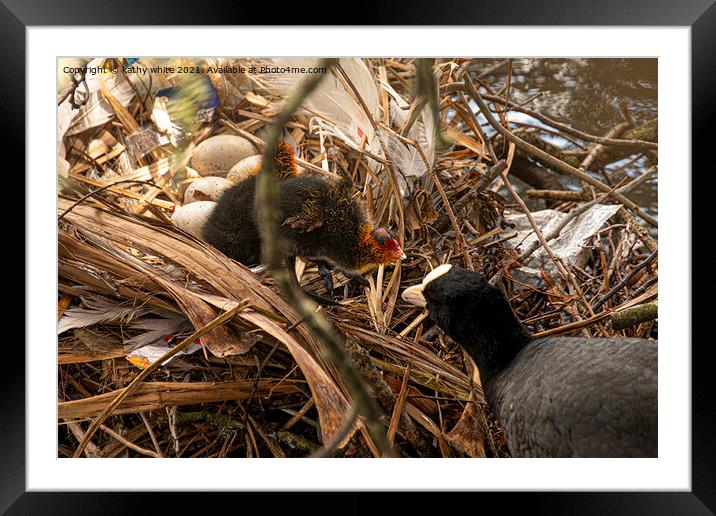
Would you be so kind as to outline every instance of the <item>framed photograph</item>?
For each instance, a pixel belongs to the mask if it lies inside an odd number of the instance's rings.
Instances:
[[[691,255],[691,171],[707,148],[715,9],[707,1],[684,6],[584,5],[499,8],[486,21],[477,7],[421,9],[435,26],[391,12],[378,25],[338,27],[301,19],[302,27],[231,26],[214,10],[175,5],[167,12],[153,5],[114,14],[108,27],[103,2],[38,8],[6,2],[3,37],[13,78],[7,80],[8,149],[20,149],[24,126],[27,214],[25,376],[7,376],[3,489],[0,508],[22,515],[57,501],[75,515],[122,503],[123,491],[354,491],[446,491],[479,492],[502,504],[499,491],[524,492],[517,500],[541,512],[710,514],[714,509],[713,397],[707,378],[704,346],[692,346]]]

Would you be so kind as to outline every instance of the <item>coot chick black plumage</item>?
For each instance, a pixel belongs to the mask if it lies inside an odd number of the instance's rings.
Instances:
[[[516,317],[502,291],[488,283],[481,274],[446,264],[430,272],[421,283],[405,290],[402,297],[410,303],[427,307],[431,318],[472,357],[478,367],[486,399],[502,424],[511,454],[516,457],[657,457],[657,342],[645,339],[546,337],[535,339]]]
[[[317,263],[328,292],[333,289],[329,269],[336,268],[352,279],[369,285],[360,275],[382,265],[389,265],[405,258],[398,235],[388,228],[374,226],[370,223],[362,202],[352,196],[352,183],[347,177],[335,182],[317,174],[279,177],[276,208],[281,212],[280,234],[286,245],[286,259],[289,270],[295,278],[294,260],[297,256]],[[261,243],[256,202],[256,177],[252,176],[233,186],[224,192],[203,228],[204,239],[226,255],[246,265],[260,264]],[[320,302],[335,304],[332,300],[306,292]]]

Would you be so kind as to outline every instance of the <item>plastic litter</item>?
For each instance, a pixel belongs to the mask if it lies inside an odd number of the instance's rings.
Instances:
[[[163,339],[166,345],[154,344],[150,344],[137,349],[128,354],[125,358],[132,364],[141,369],[146,369],[152,363],[159,359],[172,348],[168,345],[177,337],[171,334]],[[169,359],[164,361],[161,365],[165,365],[178,356],[182,355],[191,354],[202,348],[203,344],[200,338]]]
[[[128,147],[133,153],[136,158],[142,158],[150,152],[155,149],[170,142],[169,138],[155,131],[150,127],[146,127],[138,131],[127,136],[126,141]]]
[[[192,131],[192,126],[197,123],[202,124],[211,122],[216,114],[216,109],[220,104],[217,93],[210,79],[204,75],[186,79],[182,84],[158,90],[155,95],[151,118],[159,133],[165,135],[175,147],[180,147],[187,134]]]
[[[590,251],[583,247],[585,241],[599,230],[606,221],[620,209],[622,205],[604,205],[598,204],[568,223],[562,230],[557,238],[547,242],[556,256],[560,257],[567,265],[575,265],[581,268],[586,264]],[[555,265],[543,247],[539,247],[528,259],[528,263],[524,266],[510,271],[515,278],[531,285],[538,286],[542,284],[541,266],[549,273],[555,272]],[[537,238],[525,214],[506,215],[505,220],[510,223],[515,225],[516,236],[508,241],[506,245],[521,251],[530,246]],[[547,209],[531,213],[543,234],[548,234],[550,230],[562,221],[569,214],[553,210]]]

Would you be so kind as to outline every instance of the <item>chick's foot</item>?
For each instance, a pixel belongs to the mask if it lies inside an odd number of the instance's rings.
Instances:
[[[364,277],[359,274],[347,272],[344,272],[344,274],[349,280],[354,281],[360,285],[365,287],[369,287],[370,283]]]
[[[338,305],[339,303],[332,299],[325,297],[319,295],[309,291],[302,287],[297,277],[295,269],[295,261],[296,257],[293,255],[286,256],[286,265],[288,268],[292,281],[309,297],[320,304],[332,306]],[[319,273],[321,268],[319,264]],[[328,271],[328,272],[330,276],[330,271]],[[325,284],[325,277],[324,282]]]
[[[328,262],[322,261],[316,262],[318,268],[318,272],[323,280],[324,286],[327,292],[330,293],[333,291],[334,285],[333,278],[331,270],[333,268]]]

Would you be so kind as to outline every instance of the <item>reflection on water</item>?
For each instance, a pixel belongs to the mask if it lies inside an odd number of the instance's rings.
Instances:
[[[522,103],[534,97],[527,107],[590,134],[603,135],[617,124],[624,120],[620,106],[622,102],[637,125],[657,118],[658,82],[658,59],[634,59],[618,58],[591,59],[538,58],[533,59],[513,59],[510,87],[510,99],[515,102]],[[630,193],[629,197],[641,205],[651,214],[657,216],[657,181],[655,177]],[[618,173],[636,177],[652,165],[644,158],[632,162],[633,156],[607,166],[607,170],[616,171],[623,167]],[[483,78],[496,92],[506,85],[509,68],[505,65]],[[500,62],[500,59],[490,60],[479,59],[470,69],[474,76]],[[509,120],[543,125],[526,115],[514,112]],[[570,143],[560,138],[549,138],[550,143],[566,148]]]

